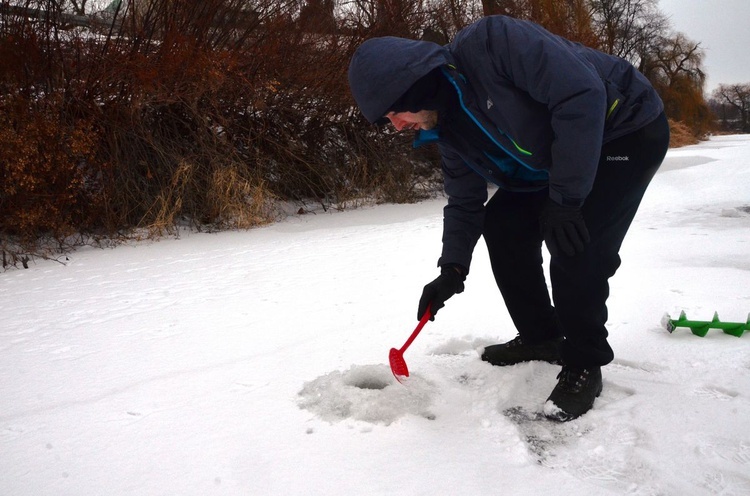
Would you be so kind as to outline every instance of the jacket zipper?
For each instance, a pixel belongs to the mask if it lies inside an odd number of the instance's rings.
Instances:
[[[530,170],[536,172],[548,172],[543,169],[537,169],[530,166],[520,159],[495,139],[466,107],[463,100],[463,93],[453,77],[448,72],[445,68],[441,70],[458,92],[459,100],[462,109],[492,142],[498,146],[502,150],[520,164]],[[509,137],[508,138],[521,153],[531,155],[531,152],[524,150],[515,143],[516,142]],[[506,136],[508,135],[499,129],[497,130]]]

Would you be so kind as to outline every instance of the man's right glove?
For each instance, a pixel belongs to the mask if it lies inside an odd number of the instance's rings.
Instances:
[[[568,256],[583,252],[586,244],[590,242],[590,235],[579,207],[563,206],[548,198],[540,219],[540,226],[544,240],[552,256],[558,256],[561,252]]]
[[[425,286],[419,303],[417,320],[421,320],[429,305],[431,313],[430,320],[434,320],[435,313],[445,305],[445,301],[455,294],[460,293],[464,291],[464,282],[465,277],[461,267],[454,265],[444,265],[441,270],[441,275]]]

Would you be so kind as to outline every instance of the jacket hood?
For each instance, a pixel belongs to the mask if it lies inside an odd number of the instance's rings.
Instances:
[[[434,69],[450,62],[450,55],[447,48],[435,43],[394,37],[380,37],[367,40],[358,47],[350,62],[348,73],[349,84],[354,98],[363,114],[370,123],[374,123],[383,117],[394,103],[418,80]]]

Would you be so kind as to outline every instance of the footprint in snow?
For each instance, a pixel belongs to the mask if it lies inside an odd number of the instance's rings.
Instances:
[[[714,399],[727,401],[735,398],[739,396],[739,392],[717,386],[709,385],[703,385],[703,386],[696,388],[693,392],[696,396],[709,398],[710,399]]]
[[[515,406],[503,410],[502,414],[517,426],[520,438],[526,446],[530,460],[541,465],[554,468],[559,465],[558,456],[572,440],[581,435],[578,423],[568,423],[564,424],[547,419],[542,412],[527,409],[520,406]]]

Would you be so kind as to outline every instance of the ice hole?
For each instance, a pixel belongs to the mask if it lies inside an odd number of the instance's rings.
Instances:
[[[391,382],[391,376],[385,367],[367,366],[361,366],[359,367],[353,367],[345,374],[344,379],[345,384],[349,385],[356,388],[364,390],[384,390]]]
[[[371,377],[361,377],[351,385],[360,389],[377,390],[382,390],[390,384],[381,378]]]
[[[334,421],[347,419],[388,425],[401,416],[409,414],[422,416],[428,418],[431,414],[430,408],[432,392],[425,382],[416,377],[410,379],[415,381],[408,388],[400,386],[393,377],[390,368],[384,364],[376,365],[355,365],[345,371],[334,371],[304,384],[299,394],[301,407],[311,411],[325,420]]]

